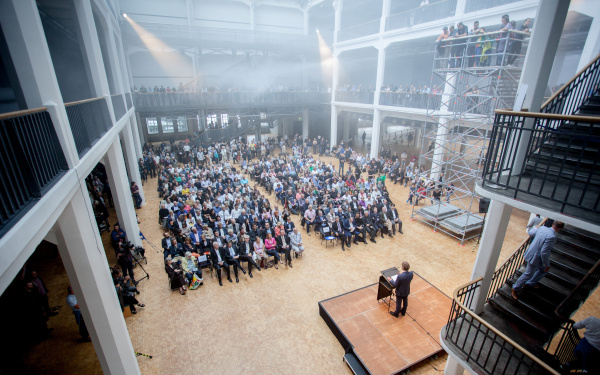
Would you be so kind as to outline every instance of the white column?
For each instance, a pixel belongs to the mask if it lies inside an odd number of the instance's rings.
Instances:
[[[448,133],[449,123],[448,117],[443,117],[439,116],[434,152],[432,160],[432,169],[429,177],[437,181],[441,172],[444,161],[443,159],[447,152],[445,148],[446,138]],[[457,76],[449,72],[446,77],[446,81],[441,99],[440,112],[448,112],[450,111],[449,107],[451,99],[453,98],[456,77]]]
[[[375,109],[373,114],[372,135],[370,154],[370,159],[378,158],[380,144],[381,134],[381,113],[379,109]]]
[[[375,88],[374,99],[374,104],[375,106],[379,105],[380,101],[381,86],[383,85],[385,65],[386,53],[385,49],[382,44],[378,49],[378,53],[377,68]]]
[[[349,112],[346,112],[345,116],[344,117],[342,133],[343,135],[343,139],[346,143],[347,142],[350,136],[349,127],[350,129],[350,119]]]
[[[304,35],[308,35],[309,33],[309,7],[307,6],[305,10],[303,12],[303,33]]]
[[[391,0],[383,0],[382,11],[382,15],[380,23],[380,33],[384,33],[385,32],[386,20],[390,13],[390,10]]]
[[[132,183],[134,180],[140,189],[140,194],[143,201],[142,206],[145,204],[145,200],[139,168],[138,163],[139,159],[137,157],[134,138],[130,121],[124,127],[120,135],[122,141],[123,155],[126,161],[126,166],[129,178]]]
[[[343,0],[333,0],[332,4],[334,9],[335,14],[334,19],[334,47],[337,43],[338,37],[338,33],[341,27],[341,15],[343,3]]]
[[[496,268],[510,218],[512,211],[512,207],[494,200],[492,200],[486,215],[486,221],[482,235],[479,249],[471,276],[471,280],[483,277],[481,285],[470,307],[477,315],[483,312],[483,308],[487,298],[487,294],[491,284],[493,274]]]
[[[138,160],[143,157],[142,144],[141,144],[139,128],[138,127],[137,120],[135,115],[130,116],[130,124],[132,132],[134,143],[135,149],[135,153]]]
[[[453,356],[449,353],[447,359],[444,371],[444,375],[463,375],[465,370]]]
[[[331,117],[330,138],[330,147],[337,145],[337,127],[338,129],[337,123],[338,111],[337,106],[336,106],[332,104],[331,113]]]
[[[79,30],[82,38],[83,46],[82,50],[84,51],[88,63],[93,95],[96,97],[106,97],[110,115],[114,124],[115,121],[113,108],[106,72],[102,58],[102,54],[97,32],[95,26],[92,7],[90,1],[82,0],[75,0],[74,2]]]
[[[459,18],[465,14],[467,0],[457,0],[457,4],[455,12],[455,18],[461,19]]]
[[[308,108],[303,108],[302,111],[302,135],[303,139],[307,138],[309,135],[309,112]]]
[[[111,277],[109,267],[90,203],[85,186],[82,182],[80,187],[57,221],[56,237],[62,261],[82,312],[83,318],[90,334],[96,354],[105,374],[140,374],[139,368]],[[73,323],[71,330],[77,329]],[[64,311],[65,314],[71,314],[71,311]]]
[[[73,167],[79,162],[79,158],[72,134],[47,43],[35,0],[5,0],[0,2],[0,22],[21,87],[28,108],[35,108],[47,106],[57,135],[69,167]]]
[[[255,29],[255,6],[254,1],[251,1],[250,4],[250,28],[253,32]]]
[[[583,50],[580,59],[577,69],[578,72],[584,68],[589,63],[597,57],[600,50],[600,15],[593,18]]]
[[[105,157],[106,163],[106,169],[115,205],[115,208],[120,226],[127,232],[127,239],[137,246],[142,245],[139,235],[139,228],[137,221],[129,184],[127,177],[120,140],[118,137],[109,148]]]

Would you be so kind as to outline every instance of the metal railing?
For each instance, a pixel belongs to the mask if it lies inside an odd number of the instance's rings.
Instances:
[[[469,309],[481,286],[482,277],[455,289],[452,305],[447,325],[443,328],[442,335],[444,341],[449,343],[461,353],[467,363],[475,365],[487,374],[537,374],[546,372],[557,375],[559,374],[548,365],[492,326]]]
[[[349,102],[356,103],[373,104],[374,100],[374,91],[336,91],[335,100],[337,102]]]
[[[51,118],[45,107],[30,110],[7,113],[0,115],[0,182],[0,237],[8,230],[12,221],[32,207],[35,201],[45,194],[68,168],[66,160],[59,141]]]
[[[578,344],[581,339],[576,329],[573,328],[573,321],[569,319],[562,323],[559,329],[562,333],[557,345],[552,353],[552,340],[549,341],[545,351],[554,356],[561,364],[569,363],[575,359],[574,349]]]
[[[542,198],[545,202],[552,202],[554,210],[563,213],[568,208],[571,214],[584,212],[599,213],[600,197],[598,193],[600,154],[598,150],[600,143],[600,117],[568,116],[541,113],[519,112],[496,110],[496,117],[492,131],[482,174],[482,186],[511,190],[512,199],[522,198],[523,195]]]
[[[380,25],[380,19],[377,19],[349,27],[338,30],[338,37],[337,41],[339,42],[353,39],[365,36],[379,33]]]
[[[281,92],[182,92],[160,93],[136,93],[132,94],[135,106],[137,110],[180,107],[181,108],[193,108],[213,106],[237,106],[286,105],[314,105],[330,103],[331,99],[331,95],[327,92],[305,91],[283,91]]]
[[[116,95],[111,95],[112,104],[115,117],[115,121],[119,121],[127,112],[127,109],[125,108],[125,104],[123,100],[123,96],[120,94],[114,94]]]
[[[84,155],[92,146],[98,140],[112,127],[112,121],[109,113],[107,100],[103,97],[74,102],[65,103],[65,107],[77,150],[80,157]]]
[[[455,15],[457,0],[445,0],[434,3],[391,15],[387,17],[385,30],[388,31],[402,28],[424,23],[451,17]]]
[[[132,95],[129,91],[129,93],[125,93],[126,102],[127,106],[127,110],[131,109],[133,106]]]
[[[500,288],[505,284],[507,280],[513,276],[516,272],[524,263],[524,254],[531,242],[532,237],[528,237],[511,256],[502,263],[493,274],[490,288],[487,293],[487,300],[493,297]]]
[[[600,81],[600,54],[597,57],[581,70],[568,82],[564,85],[542,105],[541,112],[544,113],[570,115],[576,114],[580,107],[588,102],[590,97],[598,92]]]
[[[564,321],[568,320],[574,312],[578,310],[581,305],[586,301],[589,296],[597,287],[600,281],[600,259],[586,274],[564,300],[560,304],[555,310],[557,316]]]
[[[523,0],[467,0],[466,2],[465,13],[467,13],[482,10],[514,3]]]

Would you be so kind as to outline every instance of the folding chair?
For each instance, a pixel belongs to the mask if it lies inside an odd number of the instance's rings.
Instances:
[[[209,252],[207,252],[203,255],[201,255],[197,258],[198,264],[198,269],[203,270],[201,269],[209,268],[209,269],[211,273],[211,279],[213,276],[213,269],[212,264],[209,258]]]

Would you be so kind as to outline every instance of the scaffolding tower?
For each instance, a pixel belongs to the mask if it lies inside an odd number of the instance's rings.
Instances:
[[[529,39],[528,33],[513,30],[509,32],[494,32],[453,39],[439,42],[434,58],[431,81],[432,93],[428,96],[426,126],[422,142],[418,170],[415,176],[425,183],[433,181],[442,193],[440,201],[435,201],[428,196],[423,200],[424,206],[413,206],[410,220],[417,219],[459,240],[462,246],[465,241],[480,237],[486,217],[479,214],[479,203],[481,199],[475,192],[475,185],[485,158],[488,141],[488,134],[492,128],[496,109],[513,109]]]

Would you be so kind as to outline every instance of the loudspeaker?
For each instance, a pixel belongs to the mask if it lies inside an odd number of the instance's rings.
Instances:
[[[481,198],[479,204],[479,213],[487,213],[490,203],[490,199],[488,198]]]

